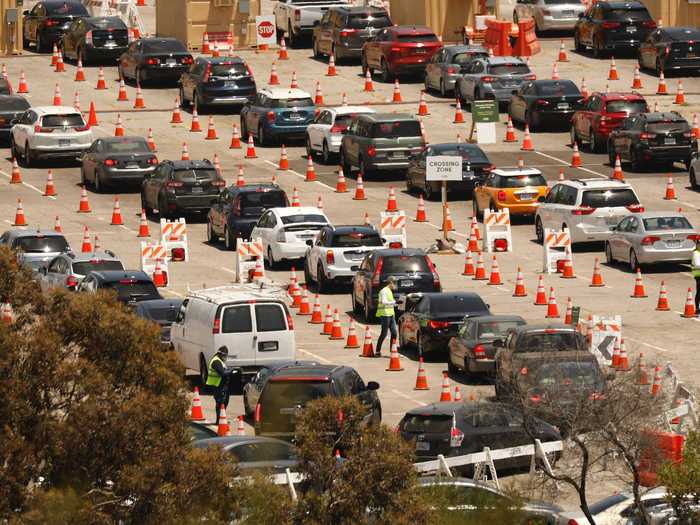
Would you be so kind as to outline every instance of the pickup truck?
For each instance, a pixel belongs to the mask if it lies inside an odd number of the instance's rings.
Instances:
[[[296,47],[303,37],[309,37],[313,31],[314,25],[322,19],[323,13],[333,6],[351,5],[350,0],[278,0],[275,5],[273,11],[275,18],[277,34],[280,36],[284,34],[290,47]]]

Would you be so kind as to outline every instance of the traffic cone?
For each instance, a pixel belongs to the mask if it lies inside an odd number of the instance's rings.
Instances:
[[[218,140],[218,138],[214,123],[213,115],[209,115],[208,119],[207,134],[205,138],[205,140]]]
[[[608,80],[619,80],[618,72],[617,72],[615,60],[613,55],[613,57],[611,57],[610,69],[609,70]]]
[[[581,88],[580,86],[580,91],[583,97],[584,101],[587,100],[587,99],[589,95],[585,79],[585,77],[582,77]]]
[[[651,396],[657,396],[660,392],[662,387],[661,366],[655,366],[653,382],[651,390]]]
[[[465,256],[465,262],[464,269],[461,275],[468,276],[473,276],[475,273],[475,269],[474,265],[472,252],[468,249]]]
[[[364,189],[362,174],[361,173],[357,176],[355,192],[352,200],[366,200]]]
[[[398,78],[396,78],[394,84],[393,94],[392,99],[392,103],[401,103],[402,101],[400,86]]]
[[[668,94],[667,86],[665,81],[665,77],[663,71],[661,71],[659,76],[659,80],[656,94],[659,95],[664,95]]]
[[[548,304],[546,296],[544,283],[544,279],[543,275],[539,275],[538,283],[534,305],[538,305],[543,306]]]
[[[594,261],[594,266],[592,278],[591,282],[589,287],[605,287],[602,276],[600,266],[599,258],[596,257]]]
[[[23,183],[20,169],[17,161],[14,157],[12,160],[12,167],[10,184],[19,184]]]
[[[477,263],[474,275],[473,280],[487,280],[488,278],[486,275],[484,264],[483,253],[479,250],[477,258]]]
[[[316,207],[320,210],[323,211],[323,200],[321,195],[320,194],[317,198],[317,203]]]
[[[673,179],[671,174],[669,174],[667,180],[665,195],[663,199],[666,200],[675,200],[677,199],[673,183]]]
[[[137,237],[150,237],[150,233],[146,215],[145,209],[141,209],[140,223]]]
[[[20,72],[20,77],[18,87],[18,94],[25,94],[29,93],[29,90],[24,70],[22,69]]]
[[[310,324],[322,324],[323,322],[321,307],[320,299],[320,295],[318,293],[315,295],[315,299],[312,311],[311,317],[308,322]]]
[[[90,238],[88,226],[84,226],[84,230],[81,249],[81,253],[92,253],[93,249],[92,244]]]
[[[455,113],[453,123],[457,124],[461,124],[465,122],[464,116],[462,111],[461,104],[461,103],[458,97],[456,100],[455,111]]]
[[[310,305],[307,291],[306,286],[302,286],[301,291],[301,296],[299,308],[297,315],[311,315],[311,309]]]
[[[560,317],[556,301],[555,293],[553,287],[550,287],[550,292],[547,310],[546,318],[556,318]]]
[[[642,279],[641,271],[638,267],[637,269],[634,288],[633,293],[630,297],[635,298],[647,298],[644,287]]]
[[[157,151],[157,147],[153,137],[153,133],[152,128],[148,128],[147,140],[147,144],[150,150],[150,151],[155,152]]]
[[[443,223],[440,231],[455,231],[449,208],[449,204],[445,203],[444,208],[445,210]]]
[[[269,80],[268,83],[270,85],[278,85],[280,84],[276,68],[276,63],[272,62]]]
[[[141,90],[140,84],[137,84],[136,89],[135,101],[133,107],[135,109],[142,109],[146,108],[145,102],[143,96],[143,94]]]
[[[567,248],[563,268],[560,278],[571,279],[576,277],[574,273],[571,254]]]
[[[113,211],[111,219],[111,225],[123,225],[123,219],[121,214],[119,198],[120,197],[116,196],[114,198]]]
[[[181,155],[181,160],[190,160],[190,157],[187,142],[183,142],[182,146]]]
[[[87,124],[89,127],[98,126],[98,122],[94,102],[91,101],[90,104]]]
[[[305,182],[312,182],[317,180],[314,166],[313,161],[311,155],[307,155],[307,167],[305,177]]]
[[[649,379],[648,375],[644,361],[644,353],[640,352],[639,356],[637,369],[638,379],[638,385],[645,386],[649,384]]]
[[[395,188],[392,186],[389,187],[389,192],[386,210],[387,212],[391,212],[398,211],[397,201],[396,199]]]
[[[523,274],[520,267],[518,267],[514,292],[512,295],[514,297],[526,297],[527,293],[525,287]]]
[[[418,204],[416,215],[414,222],[427,222],[427,220],[424,200],[422,194],[420,194]]]
[[[190,132],[200,132],[202,131],[198,116],[198,114],[196,106],[195,106],[192,112],[192,114]]]
[[[414,385],[414,390],[430,390],[428,385],[426,372],[424,368],[424,361],[423,357],[419,357],[419,362],[418,369],[415,386]]]
[[[248,139],[247,148],[245,158],[248,159],[252,159],[257,158],[255,147],[252,134],[249,134]]]
[[[692,289],[688,288],[685,306],[684,308],[684,312],[681,316],[685,318],[690,318],[695,317],[696,313],[694,302],[693,303]]]
[[[560,42],[560,46],[558,58],[558,62],[568,62],[565,45],[563,39]]]
[[[54,231],[59,233],[63,233],[63,232],[59,216],[57,214],[55,217],[54,227]]]
[[[126,90],[125,84],[123,79],[120,79],[119,84],[118,96],[117,101],[128,101],[128,96]]]
[[[616,337],[613,343],[613,352],[611,358],[611,362],[610,367],[617,369],[619,365],[620,361],[620,339]]]
[[[392,338],[390,345],[391,349],[390,354],[389,366],[384,371],[402,371],[403,369],[400,362],[400,357],[398,352],[396,340]]]
[[[560,168],[558,177],[558,181],[564,181],[565,179],[564,172],[564,168]]]
[[[636,64],[634,73],[633,82],[631,86],[632,89],[641,89],[642,87],[639,65],[637,65]]]
[[[290,272],[290,276],[288,286],[287,288],[289,292],[290,291],[297,289],[299,289],[298,280],[295,267],[293,266],[292,265]]]
[[[565,313],[564,324],[571,325],[573,324],[573,307],[572,298],[568,296],[567,301],[567,305]]]
[[[79,203],[79,207],[78,212],[81,213],[90,213],[91,211],[85,186],[83,185],[81,188],[81,195]]]
[[[333,326],[333,316],[330,304],[327,304],[325,313],[323,326],[322,330],[321,335],[326,335],[330,336],[332,334]]]
[[[674,100],[674,104],[681,105],[685,105],[686,103],[683,87],[682,81],[680,78],[678,81],[676,95]]]
[[[552,73],[551,78],[553,80],[560,80],[560,75],[559,77],[557,62],[554,62],[552,69]]]
[[[57,54],[57,60],[55,66],[55,72],[65,72],[65,67],[63,59],[62,52],[59,50]]]
[[[280,48],[278,52],[278,60],[288,60],[289,58],[288,51],[286,45],[286,39],[282,36],[280,44]]]
[[[239,415],[237,419],[237,429],[236,434],[240,436],[244,436],[245,434],[244,417],[243,415]]]
[[[261,256],[258,256],[255,261],[255,265],[252,278],[252,282],[258,282],[264,278],[264,265]]]
[[[203,34],[203,39],[201,51],[202,54],[210,54],[211,50],[207,31],[206,30]]]
[[[294,207],[301,207],[300,199],[299,196],[298,191],[296,187],[293,187],[293,192],[291,206]]]
[[[76,91],[74,93],[73,106],[76,111],[81,112],[80,99],[79,93],[80,92]]]
[[[290,86],[290,89],[295,89],[299,87],[297,78],[296,71],[293,71],[292,74]]]
[[[192,400],[190,420],[195,421],[203,421],[205,420],[201,403],[201,400],[199,396],[199,391],[198,387],[194,387],[194,395]]]
[[[105,79],[104,70],[103,66],[100,66],[99,69],[98,75],[98,79],[95,90],[105,90],[108,88],[107,87]]]
[[[525,128],[524,133],[525,133],[521,148],[522,151],[534,151],[534,148],[532,140],[530,133],[528,124],[525,124]]]
[[[574,141],[573,148],[573,154],[572,156],[571,167],[579,167],[582,165],[582,161],[577,143],[575,142]]]
[[[372,92],[374,91],[373,84],[373,80],[370,71],[368,70],[365,75],[364,92]]]
[[[481,240],[481,236],[478,223],[477,218],[476,216],[472,216],[471,219],[471,230],[474,232],[476,240]]]
[[[517,139],[511,116],[509,115],[508,114],[507,127],[506,136],[504,142],[510,143],[515,142],[517,142]]]
[[[670,309],[665,282],[661,280],[659,295],[656,310],[659,311],[669,311]]]
[[[335,193],[345,193],[348,191],[345,177],[343,171],[342,166],[339,166],[336,186]]]
[[[27,224],[22,202],[21,198],[17,198],[16,212],[14,221],[13,226],[26,226]]]
[[[224,404],[220,404],[219,423],[217,429],[217,434],[219,437],[223,437],[231,435],[230,428],[228,421]]]
[[[220,159],[219,154],[215,152],[213,158],[213,165],[216,171],[217,175],[222,176],[222,172]]]
[[[45,196],[56,196],[57,194],[54,186],[52,170],[50,169],[49,168],[47,175],[47,180],[44,193],[42,194]]]
[[[374,358],[374,350],[370,326],[365,326],[365,330],[363,343],[362,354],[360,354],[360,357],[370,358]]]
[[[621,372],[629,371],[630,367],[629,366],[629,360],[627,355],[626,350],[624,339],[620,339],[620,353],[619,360],[617,368],[617,371],[623,371]]]
[[[62,106],[62,100],[60,87],[58,83],[55,84],[53,102],[51,103],[55,106]]]
[[[285,145],[283,144],[281,145],[280,158],[278,164],[278,168],[276,169],[280,170],[285,171],[289,169],[289,164]]]
[[[691,133],[692,137],[697,139],[700,138],[700,126],[698,120],[698,114],[694,112],[693,116]]]
[[[243,165],[239,165],[237,176],[236,185],[236,187],[240,187],[245,185],[244,170]]]
[[[335,76],[337,75],[335,61],[334,55],[332,53],[329,57],[329,59],[328,66],[326,76],[330,77]]]
[[[295,286],[295,287],[289,290],[289,294],[292,300],[291,308],[299,308],[301,304],[301,287],[297,286]]]
[[[234,123],[232,129],[232,137],[229,149],[241,149],[241,143],[239,130],[238,126]]]
[[[441,394],[439,400],[441,402],[452,402],[451,392],[448,373],[447,371],[443,371],[443,376],[441,390]]]
[[[624,180],[624,175],[622,171],[620,157],[618,153],[616,156],[614,168],[613,173],[611,178],[615,180],[625,181]]]
[[[323,95],[319,81],[317,81],[316,86],[314,103],[316,106],[320,106],[324,105],[324,102]]]
[[[154,273],[152,277],[154,285],[157,287],[165,287],[167,283],[166,284],[165,276],[163,272],[160,259],[157,259],[156,261]]]
[[[360,348],[360,346],[357,335],[355,325],[355,321],[350,317],[347,340],[344,348],[351,349]]]
[[[456,385],[454,391],[454,402],[458,402],[462,401],[462,397],[461,390],[459,385]]]
[[[425,97],[425,91],[421,90],[419,102],[418,113],[419,116],[426,116],[430,114],[428,108],[427,103]]]
[[[339,317],[339,312],[337,308],[334,311],[333,324],[332,322],[331,333],[329,339],[332,340],[340,340],[345,339],[342,332],[342,328]]]
[[[75,82],[82,82],[86,80],[85,74],[84,73],[82,61],[78,58],[76,73],[74,79]]]
[[[125,135],[125,131],[123,126],[121,117],[119,113],[118,113],[117,117],[117,121],[114,134],[115,137],[122,137]]]
[[[488,285],[503,285],[501,278],[497,260],[496,255],[492,255],[492,262],[490,275]]]
[[[180,102],[179,97],[176,97],[175,102],[174,108],[172,114],[170,123],[173,124],[179,124],[183,122],[181,113],[180,108]]]

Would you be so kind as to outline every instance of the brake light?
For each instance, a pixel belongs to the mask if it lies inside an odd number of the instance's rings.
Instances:
[[[135,284],[138,282],[137,279],[133,279],[123,279],[118,282],[121,284]]]
[[[60,24],[60,21],[55,19],[47,19],[45,23],[47,27],[52,27]]]
[[[193,57],[189,56],[186,56],[186,57],[182,59],[182,64],[189,65],[193,64]]]
[[[456,68],[452,67],[448,67],[447,69],[447,73],[450,74],[455,74],[457,72]]]
[[[157,58],[148,58],[146,62],[148,66],[149,65],[158,65],[160,62],[161,61]]]
[[[174,188],[183,187],[184,185],[184,183],[183,182],[175,181],[170,181],[166,183],[166,187],[170,188]]]
[[[497,192],[497,200],[501,202],[503,202],[507,199],[507,195],[505,191],[501,190]]]
[[[367,150],[367,154],[371,157],[374,157],[376,154],[376,147],[372,146],[369,146]]]
[[[268,122],[274,122],[276,118],[276,114],[272,111],[268,111],[266,115]]]
[[[449,326],[449,322],[445,321],[439,321],[431,320],[429,321],[428,322],[428,326],[433,329],[448,328]]]
[[[524,77],[524,80],[536,80],[537,78],[536,74],[532,73],[534,74],[530,74]]]
[[[402,48],[400,47],[393,47],[389,50],[393,53],[400,53],[402,50]]]
[[[79,132],[89,131],[90,127],[87,123],[86,125],[74,127],[74,131]]]
[[[117,163],[118,162],[113,159],[107,158],[109,159],[105,159],[104,164],[107,166],[113,166],[117,164]]]
[[[613,29],[620,28],[621,24],[618,22],[603,22],[602,27],[604,29]]]
[[[433,279],[433,282],[436,287],[440,286],[440,279],[435,266],[431,260],[428,256],[425,256],[426,261],[431,271]]]
[[[528,368],[526,367],[524,367],[520,369],[520,374],[523,375],[527,375],[528,373]]]
[[[147,162],[151,165],[156,165],[158,164],[158,160],[156,156],[149,158]]]
[[[389,243],[389,248],[394,249],[399,249],[403,247],[401,242],[395,241]]]
[[[574,519],[570,519],[567,523],[567,525],[579,525],[578,521]]]
[[[595,208],[589,207],[578,207],[580,208],[576,208],[572,209],[572,214],[577,216],[588,215],[592,214],[595,210]]]
[[[641,244],[645,246],[649,246],[652,245],[656,242],[661,240],[660,237],[656,236],[646,236],[641,240]]]
[[[485,349],[483,345],[479,345],[475,346],[473,351],[475,356],[475,359],[480,360],[486,359],[486,354]]]
[[[656,28],[657,26],[656,22],[653,20],[649,20],[642,22],[642,26],[648,28]]]
[[[490,83],[494,81],[496,79],[493,77],[489,76],[485,76],[481,79],[483,83]]]
[[[642,213],[646,210],[645,209],[642,205],[637,204],[633,205],[626,206],[627,210],[633,213]]]
[[[538,99],[536,102],[537,105],[544,106],[549,106],[550,104],[550,102],[546,100],[542,99]]]
[[[692,241],[696,242],[700,241],[700,235],[696,234],[692,234],[687,236],[687,239]]]
[[[379,258],[375,272],[372,277],[372,284],[376,286],[380,285],[380,278],[381,270],[383,266],[383,258]]]
[[[536,404],[540,402],[542,400],[542,396],[538,394],[531,394],[529,398],[531,402]]]
[[[258,404],[256,404],[254,420],[256,424],[261,422],[261,406],[259,402]]]
[[[93,34],[92,30],[91,30],[87,32],[85,36],[85,40],[86,44],[88,44],[92,45],[93,43]]]
[[[346,37],[356,33],[358,31],[355,29],[343,29],[345,30],[341,30],[339,34],[342,37]]]
[[[212,181],[211,185],[215,187],[224,187],[225,185],[225,181],[221,179],[217,180]]]
[[[209,82],[211,73],[211,64],[207,64],[203,78],[203,82]]]
[[[347,128],[347,126],[346,125],[342,125],[336,124],[332,126],[330,130],[331,133],[340,133],[346,130]]]
[[[336,264],[335,263],[334,252],[331,250],[327,250],[326,255],[326,263],[330,265]]]
[[[640,139],[643,140],[647,140],[655,138],[657,135],[654,133],[652,133],[644,132],[640,134]]]
[[[290,313],[288,312],[286,312],[286,316],[287,324],[289,330],[294,330],[294,326],[293,319]]]
[[[66,287],[70,288],[74,288],[78,286],[78,282],[77,278],[73,275],[68,275],[65,281],[65,283]]]
[[[212,328],[212,334],[219,334],[220,332],[220,327],[221,323],[220,318],[216,317],[214,320]]]
[[[39,125],[35,125],[34,130],[35,133],[51,133],[53,132],[53,128],[51,128],[43,127]]]
[[[301,12],[299,9],[295,9],[294,12],[294,17],[295,21],[300,21],[301,19]]]
[[[685,132],[684,134],[683,132],[683,137],[686,138],[691,138],[693,137],[693,133],[691,132]]]

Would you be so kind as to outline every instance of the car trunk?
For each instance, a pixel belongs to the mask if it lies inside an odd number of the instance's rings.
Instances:
[[[402,437],[407,440],[415,440],[415,454],[418,459],[431,459],[440,454],[447,456],[452,450],[450,443],[450,433],[452,426],[452,415],[444,414],[435,414],[427,413],[418,415],[407,415],[401,425],[400,430]]]
[[[166,52],[158,53],[153,53],[149,53],[144,55],[148,65],[153,66],[176,66],[186,64],[185,59],[191,56],[184,52],[176,52],[170,53]]]
[[[423,140],[420,129],[420,125],[417,121],[411,120],[406,121],[396,121],[380,122],[373,124],[371,133],[372,139],[372,145],[368,149],[368,154],[378,160],[407,160],[412,153],[417,153],[423,146]]]
[[[527,64],[509,63],[503,64],[495,64],[488,67],[488,75],[491,79],[490,84],[494,89],[507,88],[507,89],[519,87],[525,79],[535,79]]]
[[[92,35],[93,46],[98,48],[123,47],[129,45],[128,32],[126,29],[94,29],[91,31]]]
[[[147,168],[152,166],[150,160],[156,157],[151,153],[143,152],[145,153],[123,154],[110,155],[108,158],[112,160],[113,164],[110,166],[119,169],[126,169]]]
[[[643,40],[652,28],[656,27],[655,21],[651,20],[646,9],[623,9],[611,9],[609,16],[609,21],[603,23],[603,28],[606,34],[614,40]]]
[[[424,255],[406,256],[400,256],[384,257],[382,261],[380,284],[379,289],[385,285],[389,276],[397,278],[398,292],[402,294],[417,292],[432,292],[437,290],[435,279],[427,259]]]
[[[557,351],[517,353],[512,354],[512,367],[513,373],[520,377],[525,378],[530,375],[544,364],[549,364],[557,362],[570,362],[574,361],[578,358],[583,358],[588,355],[587,351],[571,350],[561,350]]]
[[[648,124],[646,134],[650,147],[668,148],[679,147],[687,147],[691,144],[692,138],[691,131],[686,122],[683,121],[679,122],[674,122],[652,123]]]
[[[442,47],[442,44],[438,41],[434,42],[431,41],[427,42],[402,42],[391,46],[391,54],[401,59],[412,59],[418,62],[426,62],[436,51]]]
[[[284,227],[283,229],[285,233],[286,242],[300,242],[302,243],[312,241],[317,237],[318,233],[326,224],[324,223],[318,224],[309,223],[305,224],[296,224]]]
[[[260,435],[287,437],[293,436],[296,426],[296,420],[302,409],[309,401],[332,394],[331,389],[331,384],[328,378],[314,377],[303,378],[297,377],[272,377],[263,390],[256,413],[256,420]]]
[[[302,125],[307,122],[311,121],[314,117],[315,113],[314,107],[298,107],[279,111],[276,116],[276,122],[289,125]]]
[[[579,94],[569,94],[571,95],[553,96],[554,95],[546,96],[542,96],[539,100],[538,98],[537,109],[545,111],[568,111],[574,109],[578,109],[582,100],[582,96]],[[546,102],[546,104],[538,102],[540,100]]]
[[[597,190],[584,190],[581,203],[581,207],[578,212],[582,214],[578,217],[583,224],[595,227],[601,230],[609,230],[620,222],[621,219],[628,215],[633,211],[643,211],[644,209],[639,206],[639,202],[631,189],[606,189]]]
[[[698,54],[698,47],[700,42],[694,41],[675,41],[677,42],[672,42],[668,49],[670,57],[675,58],[697,58]]]
[[[174,172],[174,180],[167,183],[168,188],[172,189],[176,195],[191,195],[196,196],[201,194],[203,195],[218,194],[219,188],[218,182],[215,170],[201,169],[191,169],[189,170],[179,170]]]

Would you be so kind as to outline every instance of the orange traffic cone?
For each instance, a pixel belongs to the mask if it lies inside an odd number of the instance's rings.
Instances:
[[[470,232],[468,244],[468,250],[474,252],[478,251],[478,243],[476,233],[474,228],[472,224],[470,231]]]
[[[333,77],[331,76],[336,76],[337,74],[334,55],[332,53],[329,57],[329,59],[328,66],[326,76]]]
[[[564,324],[568,324],[569,325],[573,324],[573,307],[572,298],[568,296],[567,301],[567,305],[565,313]]]
[[[23,206],[21,198],[17,198],[16,214],[14,221],[13,226],[27,226],[26,218],[24,213]]]
[[[620,339],[620,353],[619,360],[617,368],[618,371],[627,371],[630,369],[629,365],[629,361],[625,346],[624,339]]]
[[[402,371],[403,369],[400,362],[400,357],[398,352],[396,340],[392,339],[391,341],[391,345],[389,365],[384,371]]]
[[[414,222],[427,222],[427,218],[426,213],[424,200],[422,194],[420,194],[419,197],[418,205]]]
[[[232,129],[232,137],[229,149],[241,149],[241,143],[239,130],[238,126],[234,123]]]
[[[487,280],[486,272],[484,265],[483,253],[479,250],[477,258],[477,263],[473,280]]]
[[[464,269],[461,275],[468,276],[472,276],[475,274],[475,270],[472,252],[468,249],[465,256],[465,262]]]
[[[98,79],[95,90],[105,90],[108,88],[107,87],[104,74],[104,67],[100,66],[98,74]]]
[[[150,237],[150,232],[146,216],[146,211],[142,208],[141,212],[139,229],[137,237]]]
[[[182,146],[181,155],[181,160],[190,160],[190,157],[187,142],[183,142]]]
[[[396,199],[395,188],[392,186],[389,187],[389,192],[386,210],[388,212],[398,211],[397,201]]]
[[[310,324],[322,324],[323,322],[321,307],[320,299],[320,295],[318,293],[315,295],[315,299],[312,311],[311,317],[308,322]]]
[[[360,346],[357,335],[355,326],[355,322],[351,317],[350,319],[347,339],[344,348],[351,349],[360,348]]]
[[[99,125],[98,124],[94,102],[91,101],[89,111],[88,120],[87,124],[91,127]]]
[[[122,122],[121,116],[118,112],[117,119],[117,121],[114,134],[115,137],[122,137],[125,135],[125,131]]]
[[[611,358],[611,362],[610,367],[617,369],[619,365],[620,361],[620,339],[616,337],[613,343],[613,352]]]
[[[62,100],[60,87],[58,83],[55,84],[53,102],[51,103],[55,106],[62,106]]]
[[[453,123],[460,124],[465,122],[464,116],[462,111],[461,104],[461,103],[458,97],[456,100],[455,113]]]
[[[480,232],[478,221],[476,216],[472,216],[471,219],[471,227],[475,234],[477,240],[482,240],[482,238]]]
[[[544,282],[544,278],[541,274],[538,279],[538,283],[534,305],[538,305],[543,306],[548,304],[546,296]]]
[[[580,91],[583,97],[584,101],[587,100],[587,99],[589,95],[585,79],[585,77],[582,77],[581,88],[580,86]]]
[[[314,103],[316,106],[320,106],[324,105],[324,102],[323,95],[319,81],[317,81],[316,86],[315,94]]]
[[[512,295],[514,297],[526,297],[527,293],[525,287],[523,274],[520,267],[518,267],[514,292]]]
[[[393,94],[392,99],[392,103],[401,103],[402,101],[400,86],[398,78],[396,78],[394,84]]]
[[[575,142],[574,141],[573,148],[573,154],[572,156],[571,167],[579,167],[582,165],[582,161],[577,143]]]
[[[292,300],[291,308],[299,308],[301,304],[301,287],[297,286],[289,289],[289,294]]]
[[[660,392],[662,387],[661,366],[655,366],[654,377],[652,386],[651,391],[651,396],[657,396]]]
[[[337,193],[345,193],[348,191],[345,177],[341,166],[339,166],[336,186],[335,191]]]
[[[447,371],[443,371],[443,377],[441,389],[441,394],[439,400],[441,402],[452,402],[451,392],[448,373]]]
[[[642,87],[639,65],[637,65],[636,64],[634,73],[633,82],[631,86],[632,89],[641,89]]]
[[[560,42],[560,46],[558,58],[558,62],[568,62],[565,45],[563,39]]]
[[[253,282],[258,282],[264,278],[264,265],[261,255],[256,258],[252,279]]]
[[[501,278],[497,260],[496,255],[492,255],[492,262],[490,275],[488,285],[503,285]]]
[[[54,227],[54,231],[59,233],[63,233],[63,232],[59,216],[57,214],[55,217]]]
[[[191,410],[191,414],[190,419],[193,421],[203,421],[205,420],[201,403],[201,400],[199,396],[199,391],[198,387],[194,387],[194,395],[192,401]]]
[[[656,310],[659,311],[669,311],[670,309],[665,282],[661,280],[659,295]]]
[[[65,67],[63,59],[62,53],[59,49],[57,56],[57,61],[55,65],[55,72],[65,72]]]
[[[301,297],[300,302],[299,309],[297,313],[299,315],[311,315],[311,309],[310,305],[306,286],[302,286],[301,291]]]
[[[418,113],[419,116],[426,116],[430,114],[428,108],[427,103],[425,97],[425,91],[421,90],[419,102]]]
[[[419,362],[417,375],[414,390],[429,390],[428,382],[427,381],[427,376],[424,367],[424,361],[423,357],[419,357]]]
[[[270,85],[278,85],[280,84],[276,68],[276,63],[272,62],[270,75],[268,83]]]
[[[342,332],[342,328],[339,317],[339,313],[338,309],[334,309],[334,315],[329,340],[340,340],[345,339]]]
[[[557,305],[556,300],[554,289],[553,287],[550,287],[550,293],[548,303],[546,318],[556,318],[560,317]]]
[[[237,176],[236,185],[236,187],[240,187],[245,185],[244,170],[243,165],[239,165]]]
[[[111,225],[123,225],[123,219],[121,214],[119,197],[115,196],[114,198],[113,211],[111,219]]]
[[[682,81],[680,78],[678,81],[676,95],[674,100],[674,104],[681,105],[685,105],[686,103],[683,87]]]
[[[84,73],[82,61],[78,58],[76,73],[74,79],[75,82],[82,82],[86,80],[85,74]]]
[[[217,429],[217,435],[221,437],[229,436],[231,434],[229,425],[224,404],[220,404],[220,408],[219,421]]]
[[[645,386],[649,384],[649,379],[648,374],[646,369],[646,365],[644,362],[644,353],[640,352],[638,361],[638,365],[637,369],[638,373],[638,385]]]
[[[167,283],[165,277],[161,264],[161,260],[157,259],[156,261],[154,273],[152,277],[154,285],[157,287],[165,287]]]
[[[675,193],[675,189],[673,183],[673,179],[671,174],[669,174],[667,180],[665,195],[663,199],[666,200],[676,200],[677,198]]]
[[[647,297],[643,283],[642,278],[641,271],[638,267],[637,269],[634,288],[633,293],[630,297],[635,298],[645,298]]]
[[[209,115],[208,119],[207,134],[205,138],[205,140],[218,140],[218,138],[214,123],[213,115]]]
[[[613,57],[611,57],[610,69],[609,70],[608,80],[619,80],[618,72],[617,72],[615,60],[613,55]]]
[[[596,257],[594,261],[594,266],[592,278],[591,282],[589,287],[605,287],[602,276],[600,266],[599,258]]]
[[[661,71],[659,76],[659,80],[656,94],[659,95],[664,95],[668,94],[667,86],[665,81],[665,77],[663,71]]]
[[[285,171],[289,169],[289,164],[285,145],[283,143],[281,146],[280,154],[280,158],[278,164],[278,170],[282,170]]]
[[[243,415],[239,415],[237,419],[237,429],[236,434],[240,436],[244,436],[245,434],[244,417]]]
[[[203,39],[201,51],[202,54],[209,54],[211,53],[211,49],[207,31],[204,31],[203,35]]]
[[[507,127],[506,136],[504,142],[510,143],[513,142],[517,142],[517,139],[511,116],[509,115],[508,114]]]
[[[153,133],[152,128],[148,128],[147,140],[147,144],[150,150],[150,151],[155,152],[157,151],[157,147],[153,137]]]
[[[575,275],[573,267],[571,253],[567,248],[566,252],[563,266],[563,270],[559,278],[563,278],[570,279],[575,278]]]
[[[615,180],[625,181],[624,180],[624,175],[622,171],[621,163],[619,154],[616,155],[616,156],[614,168],[613,173],[611,178]]]
[[[126,90],[125,84],[123,79],[120,79],[119,84],[119,88],[117,101],[128,101],[128,96]]]
[[[357,177],[355,192],[352,200],[366,200],[364,189],[362,174],[360,173]]]
[[[140,84],[137,84],[136,89],[135,101],[133,107],[135,109],[142,109],[146,108],[145,102],[143,96],[143,94],[141,90]]]
[[[18,91],[16,91],[20,94],[25,94],[29,93],[29,90],[24,70],[22,69],[20,72],[20,77],[18,87]]]
[[[12,160],[12,166],[11,177],[10,184],[19,184],[23,183],[20,169],[17,161],[14,157]]]
[[[257,158],[257,156],[254,143],[252,134],[249,134],[248,139],[247,148],[245,158],[248,159],[252,159]]]
[[[293,187],[292,201],[291,204],[292,207],[301,207],[300,199],[299,196],[298,191],[296,187]]]
[[[180,108],[180,102],[179,97],[176,97],[170,123],[173,124],[179,124],[183,122],[181,113]]]
[[[681,316],[685,318],[690,318],[695,317],[696,313],[695,305],[694,305],[692,293],[692,289],[688,288],[685,306],[684,308],[684,312]]]
[[[50,169],[49,168],[47,175],[47,180],[44,193],[42,194],[45,196],[56,196],[57,194],[54,186],[52,170]]]
[[[288,60],[289,58],[288,51],[286,45],[286,39],[282,36],[280,44],[280,48],[278,52],[278,60]]]
[[[84,253],[92,253],[93,249],[92,244],[90,238],[88,226],[84,226],[84,232],[82,241],[81,252]]]
[[[370,326],[366,326],[365,329],[363,344],[362,354],[360,354],[360,357],[370,358],[374,358],[374,348],[372,338]]]
[[[552,69],[552,73],[551,78],[553,80],[560,80],[560,75],[559,77],[557,62],[554,62]]]
[[[330,336],[332,334],[333,326],[333,316],[330,304],[327,304],[324,319],[321,335],[326,335]]]
[[[692,137],[697,139],[700,138],[700,126],[698,120],[698,115],[699,114],[695,113],[693,115],[691,133]]]
[[[373,86],[373,82],[371,74],[369,70],[368,69],[365,75],[364,91],[367,92],[373,92],[374,90]]]
[[[564,172],[564,168],[560,168],[558,177],[558,181],[564,181],[565,179]]]
[[[313,161],[311,155],[307,155],[307,167],[305,177],[305,182],[312,182],[317,180],[314,166]]]
[[[198,114],[196,106],[193,109],[192,114],[190,132],[200,132],[202,131],[198,116]]]
[[[81,188],[81,195],[79,203],[79,207],[78,212],[81,213],[90,213],[91,211],[85,186],[83,185]]]
[[[293,71],[292,74],[290,86],[290,89],[295,89],[299,87],[297,78],[296,71]]]
[[[453,231],[455,230],[454,226],[449,209],[449,205],[445,202],[444,209],[445,213],[444,214],[444,218],[443,222],[442,227],[439,231]]]
[[[524,133],[525,133],[521,148],[522,151],[534,151],[534,148],[532,140],[530,133],[528,124],[525,124],[525,128]]]

